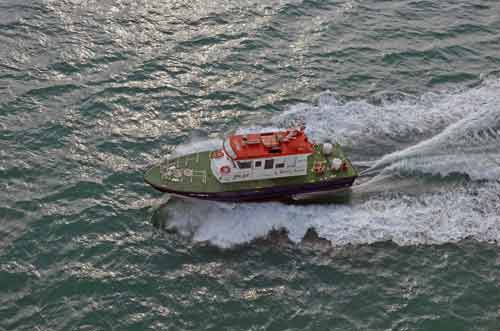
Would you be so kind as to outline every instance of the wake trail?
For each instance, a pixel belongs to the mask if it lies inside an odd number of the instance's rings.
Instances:
[[[384,156],[368,169],[364,170],[361,174],[366,175],[398,171],[403,172],[417,172],[444,176],[454,173],[464,174],[475,180],[495,180],[500,178],[500,109],[486,109],[475,112],[449,126],[440,133],[433,137],[401,151],[395,152]]]
[[[321,95],[318,105],[298,105],[272,118],[266,126],[250,128],[251,132],[292,126],[299,122],[305,124],[308,135],[316,142],[332,141],[341,143],[356,166],[363,170],[363,175],[352,189],[348,203],[289,205],[273,202],[257,204],[235,204],[174,199],[166,205],[168,226],[176,229],[195,242],[205,242],[225,248],[248,242],[266,235],[273,229],[286,228],[290,239],[299,243],[309,227],[314,227],[320,236],[331,241],[333,245],[364,244],[390,240],[400,245],[439,244],[458,241],[467,238],[490,242],[500,242],[500,80],[485,82],[482,86],[458,93],[427,94],[420,97],[372,105],[367,101],[341,102],[329,93]],[[220,145],[221,139],[191,143],[175,152],[188,153]]]

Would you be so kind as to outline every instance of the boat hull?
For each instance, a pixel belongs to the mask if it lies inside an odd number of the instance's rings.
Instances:
[[[190,192],[174,190],[157,184],[145,181],[158,190],[180,196],[205,200],[210,200],[228,202],[241,202],[264,201],[289,200],[295,195],[301,194],[326,192],[351,187],[357,176],[352,177],[336,178],[336,179],[313,183],[308,183],[269,187],[257,189],[234,191],[206,192]]]

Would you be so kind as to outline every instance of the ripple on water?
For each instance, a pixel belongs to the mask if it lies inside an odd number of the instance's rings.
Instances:
[[[0,187],[0,330],[17,330],[260,329],[495,329],[499,317],[498,170],[498,79],[494,69],[500,62],[498,7],[497,2],[415,1],[278,1],[155,2],[5,1],[0,4]],[[142,183],[143,170],[177,146],[176,155],[220,146],[220,133],[251,126],[252,131],[286,126],[303,120],[310,135],[319,141],[339,140],[357,162],[373,168],[369,179],[355,188],[345,203],[290,205],[276,204],[246,205],[177,201],[166,202]],[[147,220],[153,214],[181,230],[181,236],[156,231]],[[318,104],[309,101],[319,94]]]

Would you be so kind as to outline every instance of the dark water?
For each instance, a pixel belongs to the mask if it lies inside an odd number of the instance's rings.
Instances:
[[[0,330],[471,330],[500,330],[500,69],[500,1],[374,1],[158,1],[0,0]],[[304,121],[310,135],[319,141],[339,140],[366,175],[345,202],[328,203],[243,205],[169,200],[143,184],[142,172],[176,146],[178,154],[216,146],[223,132],[286,126]],[[311,226],[326,240],[306,244],[301,239]],[[287,236],[268,235],[278,228],[286,228]],[[157,230],[153,223],[178,232]]]

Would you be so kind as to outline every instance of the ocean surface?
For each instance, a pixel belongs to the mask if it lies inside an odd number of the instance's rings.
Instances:
[[[500,1],[486,0],[335,0],[134,0],[0,0],[0,331],[121,330],[500,330]],[[188,153],[218,146],[225,133],[288,127],[303,123],[316,142],[339,141],[364,174],[350,194],[340,199],[292,203],[232,204],[180,200],[163,195],[142,183],[144,170],[170,153]]]

